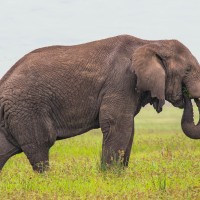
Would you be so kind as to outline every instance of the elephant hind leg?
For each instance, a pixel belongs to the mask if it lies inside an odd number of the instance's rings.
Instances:
[[[21,125],[19,129],[16,129],[17,125],[13,123],[13,128],[14,126],[15,130],[16,139],[25,155],[26,155],[34,171],[41,173],[45,171],[49,168],[49,150],[56,140],[56,135],[54,129],[53,124],[51,120],[46,114],[44,111],[43,115],[35,115],[35,113],[28,113],[26,118],[22,119],[21,120]]]
[[[13,145],[6,139],[5,135],[1,132],[0,133],[0,170],[2,170],[3,166],[4,166],[8,159],[14,155],[19,153],[23,151],[19,148]]]
[[[29,130],[27,127],[27,132],[24,131],[24,133],[28,134],[32,137],[26,137],[24,141],[24,144],[21,145],[21,147],[23,151],[27,157],[34,171],[41,173],[49,169],[49,150],[50,148],[53,144],[55,139],[51,139],[50,137],[51,133],[50,132],[49,127],[45,126],[45,124],[41,124],[37,123],[32,128],[30,125]]]
[[[49,166],[49,149],[51,148],[44,144],[39,145],[39,146],[35,144],[30,144],[23,147],[22,148],[27,157],[29,161],[32,166],[33,170],[37,172],[42,173],[47,170],[48,170]]]

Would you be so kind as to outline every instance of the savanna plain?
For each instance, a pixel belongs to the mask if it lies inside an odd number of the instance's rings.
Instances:
[[[42,174],[38,174],[32,171],[30,164],[24,154],[20,154],[13,157],[7,162],[0,175],[0,199],[12,199],[16,200],[31,199],[63,199],[137,199],[200,199],[200,141],[187,138],[182,132],[180,124],[181,120],[182,110],[165,105],[163,112],[158,115],[150,106],[144,107],[135,119],[135,136],[128,169],[123,169],[116,164],[113,169],[107,170],[101,167],[100,162],[102,135],[100,130],[93,130],[83,135],[57,142],[51,149],[50,154],[50,170]],[[198,115],[197,110],[195,110],[195,120],[197,121]]]

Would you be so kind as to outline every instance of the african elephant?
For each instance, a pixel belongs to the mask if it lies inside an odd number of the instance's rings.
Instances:
[[[75,136],[96,128],[101,128],[103,134],[102,161],[111,165],[113,158],[120,159],[124,166],[128,165],[134,133],[134,118],[143,106],[149,103],[153,105],[157,112],[161,112],[166,99],[178,108],[184,108],[184,99],[182,89],[186,89],[192,98],[200,98],[200,68],[197,60],[183,44],[176,40],[162,40],[154,41],[144,40],[128,35],[123,35],[74,46],[53,46],[41,48],[30,52],[18,61],[4,76],[0,82],[0,170],[9,158],[17,153],[24,152],[35,171],[41,172],[48,168],[49,154],[50,147],[58,140]]]

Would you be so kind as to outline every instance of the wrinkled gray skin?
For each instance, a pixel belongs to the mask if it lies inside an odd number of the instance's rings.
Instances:
[[[184,96],[184,102],[185,102],[184,106],[184,110],[181,123],[183,132],[189,137],[192,139],[200,139],[200,116],[198,122],[195,126],[193,114],[193,108],[192,103],[190,98],[186,96]],[[198,99],[194,99],[196,104],[198,108],[199,113],[200,115],[200,100]]]
[[[183,84],[185,85],[192,98],[200,98],[200,68],[198,62],[187,48],[177,40],[148,41],[136,38],[132,36],[123,35],[89,43],[73,46],[54,46],[38,49],[26,55],[13,66],[0,81],[0,121],[1,125],[0,136],[0,170],[4,166],[5,162],[12,156],[23,151],[29,160],[34,170],[41,172],[48,168],[49,150],[56,140],[72,137],[83,133],[89,130],[101,127],[103,134],[102,157],[102,162],[110,164],[113,158],[122,159],[125,166],[129,165],[128,164],[134,133],[134,118],[143,106],[150,102],[158,112],[162,112],[162,107],[167,100],[177,107],[184,108],[184,101],[182,91]]]

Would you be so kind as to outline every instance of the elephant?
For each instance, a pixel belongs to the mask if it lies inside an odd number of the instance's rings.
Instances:
[[[146,104],[151,104],[158,113],[162,111],[165,101],[169,101],[173,106],[184,109],[182,124],[183,131],[191,138],[200,138],[200,133],[188,126],[188,119],[192,118],[190,100],[185,97],[183,90],[189,94],[191,99],[196,99],[200,97],[200,68],[199,63],[186,46],[177,40],[145,40],[129,35],[117,36],[73,46],[50,46],[37,49],[27,54],[13,65],[0,81],[0,171],[11,156],[24,152],[35,172],[43,172],[49,168],[49,150],[57,140],[65,139],[82,134],[92,129],[101,128],[103,135],[101,162],[112,167],[113,158],[124,166],[128,166],[134,135],[134,118]]]

